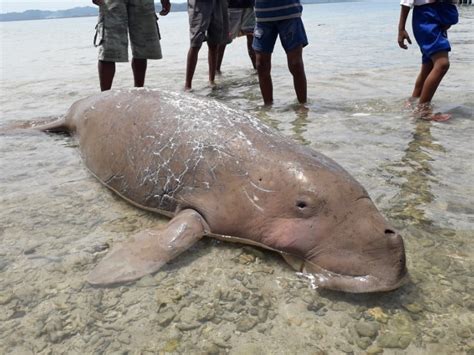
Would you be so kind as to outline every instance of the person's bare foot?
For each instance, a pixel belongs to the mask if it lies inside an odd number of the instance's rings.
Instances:
[[[438,112],[437,113],[433,113],[431,104],[429,103],[425,103],[421,104],[418,104],[414,111],[415,117],[421,119],[429,121],[443,122],[447,121],[452,118],[452,115],[450,114]]]
[[[431,115],[430,120],[438,122],[442,122],[450,120],[452,117],[452,115],[450,114],[438,112]]]
[[[410,97],[408,98],[407,98],[404,104],[404,108],[407,109],[413,109],[413,108],[416,103],[418,99],[419,98],[414,97]]]

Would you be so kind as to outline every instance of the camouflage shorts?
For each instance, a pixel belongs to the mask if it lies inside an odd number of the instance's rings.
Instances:
[[[98,22],[96,26],[96,33],[94,39],[94,45],[99,47],[99,60],[115,62],[124,62],[128,61],[128,33],[130,36],[131,48],[133,57],[139,59],[161,59],[162,57],[160,42],[160,37],[156,14],[153,0],[105,0],[105,4],[100,7]]]
[[[232,40],[242,34],[247,35],[252,34],[255,26],[255,13],[253,8],[228,8],[229,24],[229,39],[228,43],[232,42]]]

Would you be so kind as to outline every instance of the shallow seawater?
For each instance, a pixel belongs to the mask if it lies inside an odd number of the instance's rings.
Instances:
[[[416,354],[472,354],[474,350],[474,284],[473,239],[474,235],[473,86],[474,43],[472,39],[474,7],[461,7],[461,21],[449,32],[453,47],[450,70],[434,98],[435,109],[452,112],[453,119],[445,124],[415,120],[404,103],[418,70],[419,55],[415,47],[406,52],[395,47],[399,5],[366,2],[346,4],[307,5],[303,17],[311,44],[304,50],[310,101],[304,108],[295,104],[292,86],[281,47],[276,47],[273,66],[275,105],[270,109],[262,108],[257,77],[250,68],[243,39],[236,40],[227,50],[222,74],[214,91],[206,86],[206,54],[203,48],[194,82],[196,95],[211,97],[251,113],[292,138],[333,158],[362,183],[385,216],[404,236],[411,282],[394,292],[365,295],[347,294],[311,288],[310,281],[296,274],[278,255],[262,250],[206,238],[155,274],[128,285],[111,288],[93,288],[85,282],[86,276],[113,244],[123,240],[139,230],[166,223],[167,219],[133,208],[100,185],[84,167],[74,143],[69,137],[39,133],[0,132],[0,353],[25,354],[90,353],[171,354],[313,354],[355,353]],[[2,23],[2,94],[0,100],[1,124],[63,114],[72,102],[97,91],[95,49],[90,46],[95,18]],[[149,65],[147,86],[179,91],[184,80],[184,64],[187,47],[187,20],[185,12],[160,19],[165,59]],[[127,87],[131,81],[130,68],[125,64],[118,66],[114,87]]]

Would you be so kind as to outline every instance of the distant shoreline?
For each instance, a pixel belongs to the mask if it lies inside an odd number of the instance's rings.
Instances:
[[[0,14],[0,22],[26,21],[31,20],[60,19],[67,18],[89,17],[98,16],[98,7],[92,6],[85,6],[83,7],[75,7],[70,9],[53,11],[43,10],[28,10],[21,12],[12,12]],[[329,3],[352,2],[355,0],[301,0],[302,4],[318,4]],[[180,12],[187,11],[187,3],[172,3],[172,12]],[[161,8],[161,3],[154,3],[158,12]]]

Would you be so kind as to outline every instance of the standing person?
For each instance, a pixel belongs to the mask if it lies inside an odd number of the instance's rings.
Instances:
[[[228,5],[229,29],[229,37],[227,43],[223,44],[218,47],[217,73],[221,73],[221,66],[226,46],[231,43],[234,39],[242,33],[247,37],[247,50],[254,69],[256,69],[256,63],[255,52],[252,47],[253,37],[253,33],[255,25],[255,14],[254,10],[255,0],[229,0]]]
[[[192,89],[192,81],[196,67],[198,58],[198,54],[203,42],[207,40],[208,48],[209,82],[211,86],[215,86],[215,78],[217,63],[217,50],[219,45],[225,43],[228,37],[228,25],[227,0],[188,0],[188,10],[190,34],[190,47],[187,56],[185,85],[184,89],[187,91]]]
[[[450,27],[458,22],[458,11],[454,1],[444,0],[445,1],[427,0],[401,0],[401,8],[398,29],[398,43],[401,48],[406,49],[409,47],[405,44],[405,39],[411,45],[411,40],[405,28],[408,15],[411,8],[413,7],[413,14],[412,21],[413,33],[422,53],[422,63],[420,72],[417,77],[412,95],[413,98],[419,99],[416,111],[419,117],[428,120],[445,121],[451,118],[450,114],[437,113],[433,114],[430,103],[441,81],[448,70],[450,65],[448,53],[451,49],[447,35],[447,31]]]
[[[302,55],[302,51],[308,42],[301,16],[302,12],[302,6],[299,0],[256,0],[255,8],[256,20],[256,26],[254,32],[254,36],[253,47],[256,53],[256,63],[260,87],[265,106],[273,104],[273,86],[271,76],[271,57],[277,37],[279,37],[287,56],[287,61],[289,70],[293,77],[293,83],[297,98],[300,103],[305,103],[307,99],[307,84]]]
[[[128,32],[130,36],[132,55],[132,68],[135,87],[143,87],[147,66],[147,59],[162,59],[159,29],[153,0],[91,0],[95,5],[99,6],[99,21],[96,27],[96,34],[93,42],[99,49],[99,55],[98,68],[101,91],[109,90],[112,86],[116,67],[115,62],[128,62]],[[161,0],[162,8],[160,15],[164,16],[169,13],[171,6],[169,0]]]

